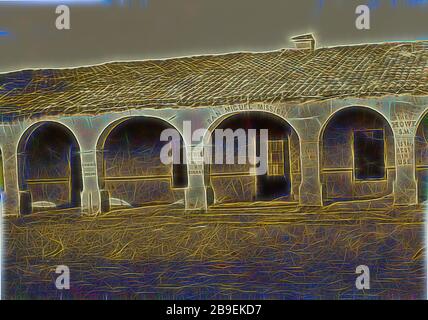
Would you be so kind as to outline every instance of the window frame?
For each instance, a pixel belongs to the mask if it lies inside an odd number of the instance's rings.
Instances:
[[[286,162],[285,155],[284,140],[268,140],[267,151],[267,176],[272,177],[281,177],[285,176],[286,171],[285,168],[285,160]],[[277,161],[273,164],[272,163],[273,154],[279,154],[282,161],[281,162]],[[277,144],[277,146],[280,145],[280,150],[275,150],[275,152],[271,152],[271,145],[274,145],[272,144]],[[271,170],[271,166],[275,166],[275,168],[279,168],[278,172],[272,173]]]

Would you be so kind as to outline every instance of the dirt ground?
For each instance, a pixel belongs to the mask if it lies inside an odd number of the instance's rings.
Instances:
[[[128,210],[121,210],[98,216],[82,216],[69,212],[43,213],[6,220],[6,275],[3,286],[9,299],[39,298],[56,299],[363,299],[424,299],[426,287],[424,241],[424,209],[420,207],[404,208],[379,207],[347,208],[332,206],[319,210],[271,204],[264,207],[237,204],[214,208],[206,213],[186,213],[183,209],[166,206],[150,207]],[[58,264],[70,267],[71,290],[56,290],[55,285],[55,269]],[[355,270],[358,265],[367,265],[370,269],[370,290],[357,290],[355,284],[356,277]]]

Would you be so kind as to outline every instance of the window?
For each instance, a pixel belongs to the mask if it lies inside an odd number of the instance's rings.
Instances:
[[[359,180],[372,179],[383,179],[385,176],[385,152],[384,133],[383,129],[375,129],[371,130],[354,130],[354,168],[355,178]]]
[[[268,176],[284,176],[285,172],[284,167],[284,142],[281,140],[276,140],[272,141],[268,141]]]

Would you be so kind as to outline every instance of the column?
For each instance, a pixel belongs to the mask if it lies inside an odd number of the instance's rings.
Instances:
[[[406,134],[400,130],[396,130],[395,135],[395,152],[396,178],[393,185],[394,195],[394,205],[412,205],[417,204],[417,185],[415,175],[415,154],[414,135],[410,133]]]
[[[79,143],[81,160],[83,187],[81,195],[81,208],[83,213],[90,214],[95,214],[100,212],[102,199],[101,198],[98,180],[97,155],[97,146],[98,138],[106,120],[95,122],[90,117],[68,118],[68,125],[73,131]]]
[[[189,145],[187,149],[188,169],[188,187],[185,193],[185,198],[186,210],[197,210],[195,211],[207,210],[206,189],[204,183],[204,164],[203,147],[203,143],[198,145]]]
[[[91,148],[82,148],[81,153],[82,175],[83,180],[82,203],[82,211],[85,213],[92,214],[97,213],[101,211],[101,200],[98,180],[97,163],[97,157],[96,150],[95,146]],[[107,209],[102,211],[108,211]]]
[[[2,137],[2,144],[1,148],[3,160],[4,186],[4,204],[3,206],[5,215],[10,215],[19,216],[19,196],[18,181],[17,158],[17,142],[9,137]]]
[[[301,155],[301,184],[299,190],[299,203],[303,206],[322,206],[322,190],[319,173],[319,144],[318,140],[304,140],[302,139],[300,143],[301,149],[300,151]]]

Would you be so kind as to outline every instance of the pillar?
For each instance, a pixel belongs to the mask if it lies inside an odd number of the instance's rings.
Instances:
[[[197,210],[195,211],[207,210],[206,188],[204,182],[204,167],[203,144],[197,145],[189,145],[187,148],[188,172],[188,187],[185,192],[185,198],[186,210]]]
[[[104,124],[103,122],[95,123],[89,118],[83,117],[69,120],[69,127],[71,127],[78,141],[80,149],[82,177],[83,189],[81,193],[81,208],[83,213],[92,214],[99,213],[101,210],[101,200],[98,179],[97,156],[97,144],[99,136]]]
[[[17,157],[17,141],[9,136],[3,136],[1,148],[3,160],[4,186],[4,202],[3,207],[5,215],[10,215],[19,216],[19,195],[18,180]]]
[[[319,173],[320,172],[319,163],[319,144],[318,140],[306,140],[304,136],[300,143],[301,147],[301,184],[299,190],[299,204],[303,206],[322,206],[322,190]]]
[[[393,185],[394,195],[394,205],[412,205],[417,204],[417,185],[415,175],[415,152],[414,135],[411,133],[406,134],[399,130],[395,130],[395,154],[396,174],[396,178]]]
[[[89,214],[96,213],[100,212],[101,208],[101,203],[97,169],[97,163],[96,158],[97,156],[95,146],[94,148],[82,150],[81,152],[82,174],[83,181],[82,200],[82,211]]]

